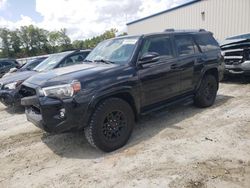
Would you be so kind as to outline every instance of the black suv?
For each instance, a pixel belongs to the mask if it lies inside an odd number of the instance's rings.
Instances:
[[[9,72],[10,69],[15,68],[19,68],[20,66],[20,65],[16,60],[10,59],[0,59],[0,79],[5,73]]]
[[[221,69],[222,59],[220,48],[218,44],[210,32],[203,31],[177,32],[166,32],[136,36],[129,36],[111,39],[100,43],[87,57],[84,64],[59,69],[36,75],[25,81],[22,86],[22,90],[25,95],[21,102],[26,108],[27,119],[46,131],[56,133],[65,132],[73,130],[84,130],[87,139],[91,145],[107,152],[115,150],[123,146],[128,140],[132,132],[135,122],[139,115],[145,114],[184,100],[193,99],[196,106],[201,107],[209,107],[214,103],[218,88],[218,84],[224,72]]]

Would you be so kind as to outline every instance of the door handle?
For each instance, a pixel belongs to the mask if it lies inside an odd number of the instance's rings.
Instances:
[[[172,64],[171,67],[171,69],[177,69],[178,68],[177,64]]]
[[[176,69],[181,70],[182,69],[179,65],[175,64],[173,64],[169,67],[171,67],[171,69]]]
[[[170,67],[171,69],[176,70],[183,70],[185,69],[180,66],[181,65],[176,64],[172,64]]]

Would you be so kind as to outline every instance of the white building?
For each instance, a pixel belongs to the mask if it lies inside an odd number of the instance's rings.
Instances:
[[[132,35],[139,34],[164,31],[166,29],[199,29],[201,28],[213,32],[216,39],[221,41],[227,37],[240,34],[250,33],[250,0],[194,0],[190,2],[147,17],[127,23],[128,30],[128,34]]]

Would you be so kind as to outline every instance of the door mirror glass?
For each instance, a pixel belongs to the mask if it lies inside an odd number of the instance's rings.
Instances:
[[[151,63],[156,62],[160,59],[160,55],[158,53],[154,52],[149,52],[147,53],[146,53],[140,58],[139,63],[140,64],[142,65],[143,64]]]

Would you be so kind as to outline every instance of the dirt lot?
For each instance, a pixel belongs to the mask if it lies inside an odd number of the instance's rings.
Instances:
[[[136,126],[131,139],[125,147],[113,153],[105,154],[89,146],[82,133],[54,135],[46,134],[27,122],[24,113],[13,114],[4,107],[0,105],[0,187],[135,187],[172,187],[176,188],[185,187],[191,188],[212,187],[224,187],[229,188],[250,187],[250,84],[230,83],[221,84],[216,103],[213,107],[206,109],[199,109],[190,104],[182,105],[144,117]]]

